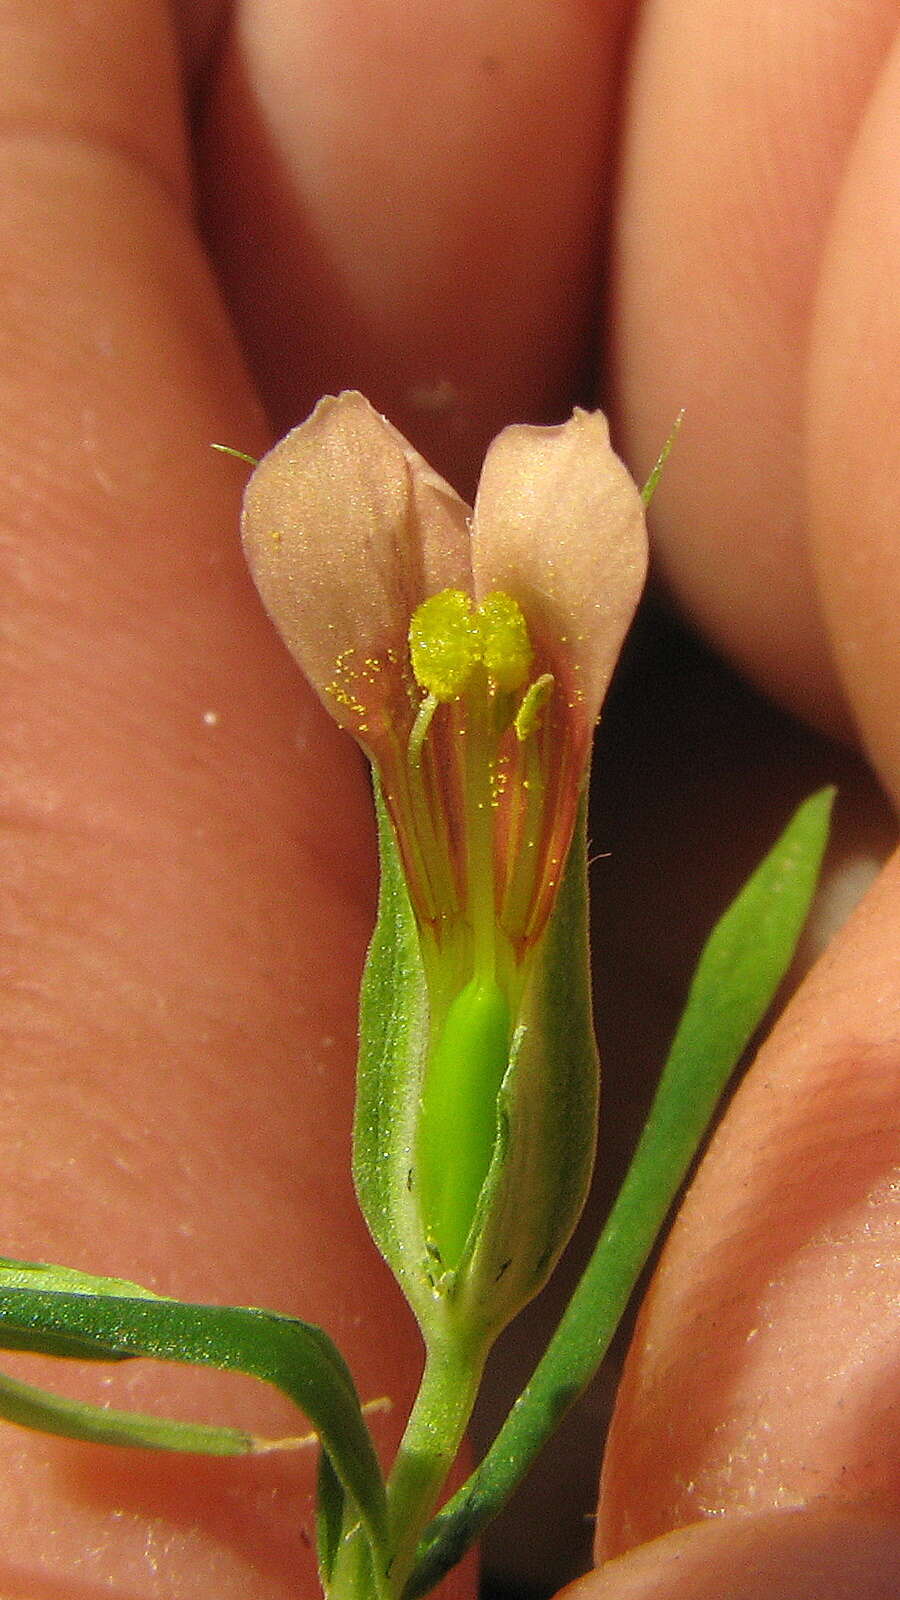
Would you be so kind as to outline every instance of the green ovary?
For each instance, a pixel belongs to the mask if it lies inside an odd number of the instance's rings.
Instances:
[[[493,1153],[497,1127],[497,1099],[508,1061],[510,1026],[509,1008],[501,990],[492,977],[473,977],[451,1004],[427,1066],[423,1088],[418,1150],[422,1213],[426,1234],[439,1253],[443,1268],[453,1270],[460,1262]]]

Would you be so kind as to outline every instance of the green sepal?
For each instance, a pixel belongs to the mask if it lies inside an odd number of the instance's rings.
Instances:
[[[43,1264],[7,1261],[0,1264],[0,1348],[112,1361],[141,1357],[241,1372],[272,1384],[286,1394],[310,1420],[346,1493],[353,1499],[374,1548],[381,1547],[385,1536],[385,1493],[377,1458],[348,1367],[324,1330],[290,1317],[254,1308],[191,1304],[159,1297],[138,1286]],[[54,1431],[78,1438],[96,1438],[103,1421],[101,1408],[77,1408],[6,1381],[9,1419],[43,1427],[55,1419]],[[132,1416],[133,1438],[126,1437],[130,1419],[121,1412],[114,1423],[117,1443],[172,1449],[195,1449],[202,1436],[190,1440],[183,1424],[171,1424],[172,1431],[152,1437],[152,1418]],[[28,1423],[25,1412],[43,1400],[48,1418]],[[207,1447],[218,1430],[206,1430]]]
[[[490,1340],[542,1286],[574,1228],[587,1192],[595,1147],[599,1070],[592,1020],[589,971],[584,803],[555,908],[539,946],[529,955],[524,988],[514,1019],[509,1061],[498,1096],[496,1143],[468,1242],[457,1270],[445,1271],[422,1227],[416,1176],[416,1140],[430,1032],[429,991],[419,935],[394,834],[376,784],[381,872],[378,914],[362,983],[354,1167],[358,1197],[374,1238],[409,1298],[427,1342],[452,1336],[478,1345]]]
[[[509,1065],[497,1101],[498,1132],[492,1162],[483,1188],[467,1254],[456,1277],[454,1319],[493,1335],[542,1289],[572,1233],[587,1196],[596,1145],[599,1086],[599,1062],[593,1023],[590,976],[586,852],[586,804],[582,802],[556,905],[540,943],[530,957],[525,989],[515,1020]]]
[[[376,923],[366,959],[360,994],[360,1038],[353,1148],[353,1174],[359,1203],[375,1241],[405,1293],[423,1329],[430,1320],[434,1298],[423,1261],[426,1253],[413,1194],[415,1140],[421,1079],[429,1041],[429,1003],[427,982],[417,927],[394,834],[376,778],[374,785],[380,860],[380,881]]]

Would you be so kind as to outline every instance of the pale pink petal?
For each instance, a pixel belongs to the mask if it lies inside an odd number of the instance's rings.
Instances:
[[[543,670],[553,671],[578,722],[593,726],[646,577],[647,547],[643,502],[626,468],[612,450],[605,416],[577,410],[568,423],[555,427],[512,426],[499,435],[488,451],[479,486],[472,527],[472,561],[476,599],[496,589],[509,593],[522,606]]]
[[[410,614],[426,595],[447,586],[471,586],[467,506],[359,393],[323,398],[309,419],[270,450],[255,470],[245,492],[242,532],[246,557],[266,609],[290,649],[333,716],[355,733],[366,732],[365,716],[374,672],[382,679],[390,665],[405,662]],[[400,682],[399,669],[392,683],[379,681],[373,697],[382,704],[394,700]]]

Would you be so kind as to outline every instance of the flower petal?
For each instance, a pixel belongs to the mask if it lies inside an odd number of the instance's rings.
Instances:
[[[627,470],[611,448],[604,414],[576,410],[570,421],[557,427],[512,426],[503,431],[488,450],[479,486],[472,527],[472,560],[476,600],[498,588],[515,598],[524,613],[543,670],[551,671],[563,688],[567,704],[588,729],[593,726],[646,577],[647,543],[642,498]]]
[[[405,663],[410,615],[424,596],[451,585],[471,587],[467,506],[360,394],[350,392],[321,400],[309,419],[290,433],[261,460],[246,488],[242,524],[245,553],[266,610],[332,715],[355,733],[366,733],[367,686],[387,663]],[[335,693],[336,674],[352,659],[354,672],[370,675],[355,682],[352,692]],[[401,685],[399,668],[375,692],[381,702],[395,699]]]

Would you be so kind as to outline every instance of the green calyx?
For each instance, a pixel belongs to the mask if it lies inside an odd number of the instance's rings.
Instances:
[[[393,827],[377,790],[382,871],[379,913],[363,982],[354,1166],[357,1192],[376,1241],[397,1275],[416,1313],[429,1349],[489,1342],[545,1281],[581,1210],[591,1168],[596,1124],[598,1066],[590,1013],[583,806],[551,921],[522,963],[498,949],[494,966],[470,949],[460,971],[456,944],[444,950],[416,920]]]
[[[525,983],[529,947],[516,945],[501,921],[509,880],[520,857],[532,869],[526,878],[533,886],[544,782],[535,737],[555,680],[545,673],[529,684],[534,658],[525,620],[517,602],[506,593],[494,591],[476,605],[464,590],[447,589],[427,599],[415,610],[408,633],[413,674],[424,696],[409,743],[410,771],[424,776],[427,746],[439,707],[454,701],[453,720],[442,724],[452,734],[429,788],[425,780],[414,793],[423,835],[433,814],[434,793],[453,795],[447,807],[447,841],[459,839],[462,895],[456,927],[461,958],[451,987],[439,973],[445,962],[446,923],[436,941],[427,936],[432,990],[429,996],[430,1032],[421,1085],[421,1109],[415,1147],[415,1172],[422,1227],[436,1283],[462,1267],[498,1141],[500,1090],[510,1063],[515,1016]]]

